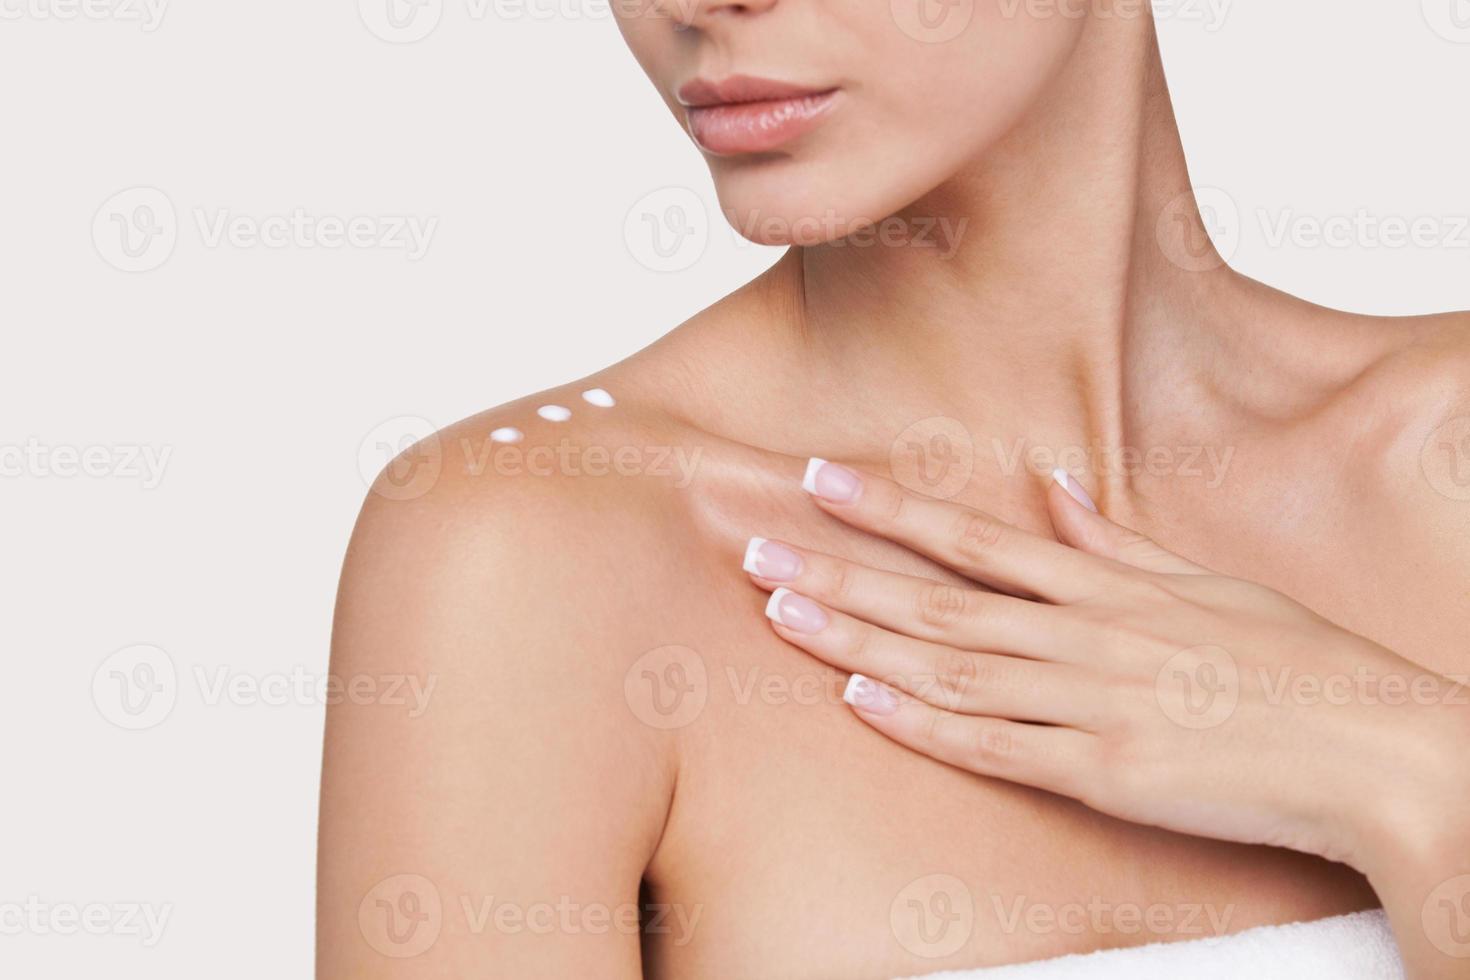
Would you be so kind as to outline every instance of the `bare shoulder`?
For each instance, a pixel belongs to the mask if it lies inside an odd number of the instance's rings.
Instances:
[[[752,485],[756,453],[733,438],[711,431],[724,412],[735,364],[749,357],[753,284],[715,304],[650,347],[594,375],[481,412],[432,434],[389,463],[367,496],[349,548],[338,619],[350,623],[349,612],[379,615],[356,607],[357,583],[391,579],[411,594],[474,596],[481,623],[504,633],[510,624],[539,620],[530,643],[550,647],[545,656],[570,668],[569,656],[591,673],[620,671],[663,635],[650,611],[662,589],[688,589],[690,569],[709,551],[711,512]],[[719,406],[699,414],[695,406]]]
[[[660,542],[677,539],[701,453],[697,439],[645,400],[613,394],[606,378],[596,377],[499,406],[440,430],[391,461],[367,495],[348,551],[342,602],[350,605],[357,591],[349,587],[358,579],[393,580],[401,594],[432,594],[473,601],[478,616],[502,629],[532,614],[572,613],[538,625],[538,636],[561,649],[600,637],[602,645],[638,623],[619,599],[620,588],[631,588],[641,555],[658,551]],[[656,577],[656,566],[643,571]]]
[[[1444,454],[1445,445],[1463,441],[1454,437],[1463,428],[1470,437],[1470,313],[1447,314],[1381,321],[1387,342],[1345,390],[1349,406],[1363,421],[1362,429],[1383,449],[1388,474],[1436,483],[1440,470],[1448,463],[1454,471],[1465,470],[1457,478],[1470,477],[1470,443],[1465,443],[1459,454]]]
[[[1470,396],[1470,311],[1385,320],[1385,330],[1394,334],[1395,340],[1375,365],[1381,382],[1399,387],[1402,393],[1416,402],[1432,403],[1438,400],[1461,401]]]
[[[1470,312],[1380,321],[1387,342],[1344,391],[1339,412],[1329,422],[1337,431],[1322,447],[1338,457],[1337,470],[1347,487],[1365,492],[1374,505],[1374,522],[1424,560],[1445,565],[1445,574],[1470,568]]]
[[[358,678],[411,677],[426,694],[413,715],[346,697],[329,706],[322,788],[318,925],[325,972],[378,977],[384,954],[397,957],[404,928],[392,918],[404,888],[414,889],[413,906],[443,908],[444,929],[424,967],[468,974],[490,958],[511,974],[638,976],[637,908],[639,881],[664,829],[676,777],[677,758],[668,734],[644,723],[626,703],[625,677],[656,638],[638,599],[665,586],[657,556],[680,527],[679,484],[690,476],[676,457],[666,420],[598,393],[594,383],[546,392],[451,425],[409,449],[387,467],[365,500],[344,564],[333,631],[332,673],[346,693]],[[451,923],[468,895],[471,911],[490,899],[529,908],[567,896],[631,927],[550,939]]]

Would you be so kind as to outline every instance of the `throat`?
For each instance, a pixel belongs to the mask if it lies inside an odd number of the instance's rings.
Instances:
[[[1068,67],[1016,128],[945,183],[886,223],[902,232],[883,237],[881,224],[864,243],[845,240],[791,250],[769,274],[788,311],[795,343],[822,390],[851,392],[845,407],[884,437],[865,448],[881,458],[912,424],[935,416],[955,421],[998,474],[1014,476],[1017,446],[1025,459],[1076,459],[1124,449],[1139,438],[1140,408],[1167,388],[1174,404],[1187,404],[1190,365],[1208,359],[1201,314],[1234,277],[1214,252],[1195,203],[1149,19],[1091,23]]]

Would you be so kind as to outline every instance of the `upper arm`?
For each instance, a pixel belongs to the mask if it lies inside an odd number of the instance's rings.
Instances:
[[[349,547],[336,613],[332,657],[335,692],[329,699],[321,805],[318,882],[318,976],[350,978],[640,976],[636,915],[640,877],[661,832],[673,781],[663,746],[622,701],[624,671],[615,625],[581,584],[563,536],[571,533],[549,487],[472,485],[449,479],[425,497],[403,501],[370,494]]]

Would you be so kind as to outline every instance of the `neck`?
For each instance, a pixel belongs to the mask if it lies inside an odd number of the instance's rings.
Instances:
[[[1132,379],[1157,378],[1140,363],[1164,343],[1174,359],[1206,342],[1198,328],[1199,297],[1231,277],[1214,255],[1195,207],[1151,22],[1143,18],[1090,21],[1067,67],[1020,124],[962,173],[907,209],[886,227],[909,232],[909,245],[882,233],[791,251],[773,273],[777,282],[790,287],[811,370],[888,408],[887,426],[936,415],[950,416],[973,428],[975,438],[1025,438],[1036,446],[1123,446],[1129,438]]]

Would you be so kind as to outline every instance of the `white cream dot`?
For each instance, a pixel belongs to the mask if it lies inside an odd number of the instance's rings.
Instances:
[[[589,403],[595,406],[605,408],[609,408],[615,406],[615,400],[607,391],[601,388],[593,388],[582,393],[582,398]]]
[[[521,441],[523,437],[523,433],[519,429],[512,427],[502,427],[494,430],[490,435],[491,440],[500,443],[513,443]]]
[[[553,404],[543,406],[538,409],[537,414],[544,419],[555,422],[560,422],[568,420],[572,414],[570,410],[562,406]]]

